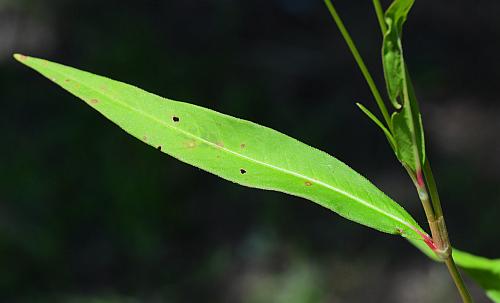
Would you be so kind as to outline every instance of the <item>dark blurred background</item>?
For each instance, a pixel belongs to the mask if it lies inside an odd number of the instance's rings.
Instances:
[[[444,266],[432,263],[403,240],[354,224],[317,205],[296,197],[241,187],[177,161],[136,140],[72,96],[11,59],[13,51],[38,56],[127,82],[171,99],[186,101],[269,126],[332,154],[372,180],[425,225],[425,218],[410,181],[394,158],[382,133],[353,105],[356,100],[379,112],[362,77],[321,0],[288,0],[112,1],[104,0],[0,0],[0,127],[3,136],[0,153],[0,302],[239,302],[243,303],[362,302],[458,302],[458,297]],[[500,37],[499,0],[458,1],[417,1],[404,32],[405,52],[424,114],[428,149],[440,189],[452,241],[456,247],[488,257],[500,257],[498,212],[500,199],[500,109],[498,93]],[[380,58],[381,37],[370,1],[335,1],[379,85],[383,88]],[[476,287],[472,287],[478,302],[488,302]]]

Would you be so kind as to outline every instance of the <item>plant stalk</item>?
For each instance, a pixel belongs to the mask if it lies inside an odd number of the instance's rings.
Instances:
[[[464,303],[473,303],[473,299],[469,293],[467,288],[462,278],[454,261],[452,255],[451,257],[451,254],[449,258],[445,260],[446,265],[450,274],[451,275],[460,294],[461,298]]]
[[[384,20],[384,15],[382,7],[379,0],[373,0],[373,6],[374,6],[377,17],[382,34],[383,37],[387,31],[387,27]]]
[[[452,278],[457,288],[464,303],[473,303],[472,299],[453,259],[451,245],[449,240],[445,222],[435,180],[428,159],[426,159],[423,168],[418,167],[417,172],[413,172],[410,168],[405,165],[404,166],[414,183],[416,187],[426,215],[431,230],[433,250],[441,260],[445,262]],[[384,102],[377,87],[357,48],[331,1],[332,0],[324,0],[325,3],[331,15],[349,48],[369,87],[391,133],[393,133],[393,129],[390,117]],[[384,19],[382,7],[379,0],[372,0],[374,5],[379,25],[383,36],[387,30]]]
[[[367,81],[369,87],[382,114],[387,125],[392,133],[392,125],[389,114],[379,91],[358,50],[349,33],[345,27],[341,19],[333,5],[331,0],[324,0],[325,3],[331,15],[343,37],[351,52],[366,81]]]
[[[433,241],[436,247],[435,252],[440,259],[444,261],[458,291],[464,303],[472,303],[473,299],[468,291],[467,287],[460,274],[452,256],[452,247],[448,235],[435,180],[428,159],[426,159],[423,169],[423,174],[425,178],[425,182],[416,182],[417,189],[421,198],[426,198],[426,201],[422,200],[424,207],[431,231]],[[429,204],[429,194],[431,202]],[[418,171],[417,173],[417,180],[418,178]]]
[[[444,216],[443,215],[440,199],[439,196],[437,189],[437,187],[429,161],[427,158],[424,165],[424,175],[426,179],[427,185],[428,185],[432,203],[435,213],[436,217]]]

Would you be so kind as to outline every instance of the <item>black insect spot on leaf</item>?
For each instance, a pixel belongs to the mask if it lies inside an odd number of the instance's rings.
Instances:
[[[157,149],[161,151],[162,147],[160,144],[157,148]]]
[[[180,120],[180,118],[176,116],[173,116],[172,118],[173,122],[179,122]]]
[[[242,174],[246,174],[248,172],[244,169],[240,169],[240,173]]]

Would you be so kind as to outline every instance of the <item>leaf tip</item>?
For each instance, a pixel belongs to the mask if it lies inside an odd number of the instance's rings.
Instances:
[[[14,59],[15,59],[20,62],[24,62],[27,58],[28,60],[28,56],[22,54],[16,53],[14,54],[13,55]]]

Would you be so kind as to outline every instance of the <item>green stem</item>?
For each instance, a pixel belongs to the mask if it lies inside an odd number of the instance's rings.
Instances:
[[[429,161],[427,158],[424,165],[424,174],[428,186],[434,211],[435,211],[436,218],[437,217],[443,216],[443,213],[439,196],[437,189],[437,187]]]
[[[368,70],[351,37],[344,25],[341,19],[333,5],[330,0],[324,0],[325,3],[330,13],[349,48],[369,87],[373,95],[382,114],[387,125],[392,133],[392,125],[389,114],[380,93],[377,88],[371,75]]]
[[[425,214],[428,221],[428,222],[435,221],[435,216],[433,207],[429,198],[429,194],[427,193],[427,189],[424,184],[424,186],[420,186],[418,180],[417,182],[417,178],[413,172],[408,166],[403,163],[403,166],[412,180],[417,190],[418,195],[424,209]]]
[[[383,37],[387,31],[387,27],[384,20],[384,15],[382,7],[379,1],[380,0],[373,0],[373,3],[376,13],[379,24],[382,34]]]
[[[425,178],[425,184],[421,188],[417,187],[418,191],[423,190],[427,193],[427,186],[430,195],[432,208],[432,213],[428,213],[428,210],[424,207],[429,223],[433,240],[437,248],[437,254],[446,264],[448,270],[457,288],[464,303],[472,303],[473,301],[453,259],[452,248],[448,235],[438,191],[428,158],[425,161],[423,169],[423,174]]]
[[[473,299],[469,293],[467,288],[462,278],[454,261],[452,256],[450,255],[451,256],[447,259],[445,261],[447,267],[459,292],[463,302],[466,303],[473,303]]]

